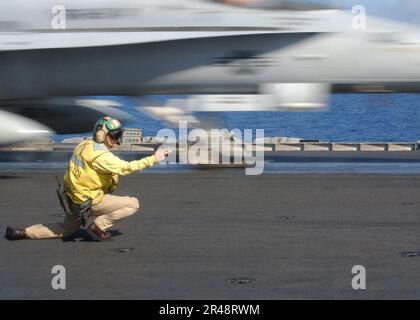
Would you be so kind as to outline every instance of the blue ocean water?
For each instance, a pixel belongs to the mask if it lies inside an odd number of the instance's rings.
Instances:
[[[230,112],[216,114],[210,113],[201,113],[196,116],[200,119],[207,117],[216,117],[221,124],[221,128],[234,129],[265,129],[265,136],[281,136],[298,137],[304,139],[319,139],[324,141],[347,142],[357,141],[384,142],[412,142],[420,140],[420,95],[414,94],[332,94],[328,111],[320,112]],[[165,125],[141,113],[136,109],[137,105],[131,97],[105,97],[114,99],[124,104],[124,110],[134,116],[135,121],[124,125],[128,127],[137,127],[143,129],[144,135],[155,135],[159,129],[164,128]],[[55,139],[59,141],[69,135],[58,135]],[[162,101],[169,97],[161,96]]]

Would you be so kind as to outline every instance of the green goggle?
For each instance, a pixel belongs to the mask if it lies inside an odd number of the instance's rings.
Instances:
[[[110,131],[109,131],[108,135],[119,144],[123,143],[122,142],[123,132],[122,128],[121,128]]]

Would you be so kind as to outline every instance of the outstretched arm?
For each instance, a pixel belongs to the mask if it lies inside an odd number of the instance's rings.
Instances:
[[[111,174],[126,175],[139,171],[143,170],[150,167],[154,165],[158,162],[163,160],[171,151],[168,149],[163,149],[155,152],[155,154],[151,156],[142,159],[129,162],[121,159],[110,152],[105,153],[94,160],[92,164],[94,169],[100,172],[107,174]]]

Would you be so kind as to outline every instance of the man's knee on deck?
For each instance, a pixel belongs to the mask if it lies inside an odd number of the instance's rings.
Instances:
[[[127,207],[133,209],[133,214],[139,211],[140,207],[140,205],[139,200],[135,197],[128,197],[127,203]]]

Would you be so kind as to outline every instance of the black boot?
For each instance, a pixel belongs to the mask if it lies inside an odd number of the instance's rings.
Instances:
[[[28,239],[25,229],[11,228],[13,227],[8,226],[6,230],[6,239],[11,240],[17,240]]]

